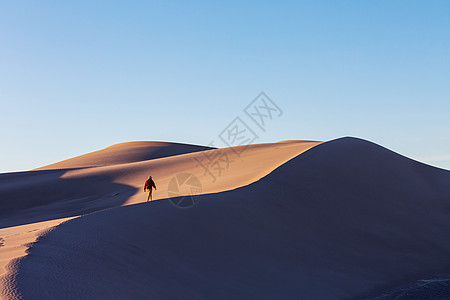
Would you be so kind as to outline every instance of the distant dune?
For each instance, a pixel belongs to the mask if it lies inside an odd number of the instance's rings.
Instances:
[[[211,147],[165,142],[129,142],[114,145],[101,150],[90,153],[65,160],[60,162],[36,169],[37,170],[68,169],[86,167],[94,167],[105,166],[128,163],[143,161],[165,157],[212,149],[215,149]]]
[[[64,161],[57,166],[66,170],[45,170],[0,175],[0,204],[6,209],[0,217],[0,233],[4,246],[0,248],[0,261],[6,268],[1,280],[2,294],[5,299],[325,299],[340,299],[370,297],[419,280],[450,273],[450,241],[447,237],[450,226],[450,172],[414,161],[370,142],[354,138],[343,138],[327,142],[290,141],[237,148],[215,149],[151,159],[144,151],[130,159],[124,151],[120,159],[111,158],[110,154],[88,154],[82,160]],[[178,198],[167,199],[171,191],[170,184],[178,174],[190,174],[200,180],[201,190],[196,197],[195,205],[189,208],[179,208],[173,205],[188,196],[190,191],[180,191]],[[145,203],[142,185],[148,173],[154,175],[158,188],[153,202]],[[228,163],[227,168],[209,174],[202,163],[215,156]],[[20,192],[24,181],[39,190],[34,200]],[[33,243],[13,253],[11,246],[27,241]]]

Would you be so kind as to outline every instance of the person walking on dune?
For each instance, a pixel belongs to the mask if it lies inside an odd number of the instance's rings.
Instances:
[[[155,183],[150,175],[145,183],[144,188],[144,192],[147,191],[148,191],[148,196],[147,203],[149,200],[152,201],[152,189],[154,186],[155,190],[157,189]]]

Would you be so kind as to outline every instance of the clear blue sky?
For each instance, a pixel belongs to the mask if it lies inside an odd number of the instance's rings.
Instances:
[[[207,145],[238,115],[245,121],[244,108],[263,90],[285,113],[268,124],[266,132],[257,131],[259,143],[291,139],[328,140],[344,136],[355,136],[370,140],[410,157],[450,170],[450,1],[91,1],[1,1],[0,9],[0,172],[26,170],[106,147],[115,143],[138,140],[172,141]]]

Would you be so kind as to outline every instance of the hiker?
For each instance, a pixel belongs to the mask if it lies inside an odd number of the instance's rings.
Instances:
[[[144,192],[147,191],[148,191],[148,196],[147,203],[150,200],[152,200],[152,189],[154,186],[155,190],[157,189],[155,183],[152,179],[152,175],[151,177],[150,175],[145,183],[144,188]]]

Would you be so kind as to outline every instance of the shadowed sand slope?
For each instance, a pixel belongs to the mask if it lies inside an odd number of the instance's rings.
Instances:
[[[86,167],[93,167],[113,165],[136,162],[188,153],[212,149],[214,148],[209,147],[185,144],[164,142],[128,142],[111,146],[101,150],[72,158],[36,169],[37,170],[64,169],[68,169]]]
[[[354,138],[343,138],[319,145],[283,164],[268,175],[249,185],[229,191],[199,196],[198,204],[189,209],[176,209],[168,199],[112,209],[70,220],[40,238],[29,250],[29,255],[11,266],[11,273],[3,282],[9,295],[20,295],[27,299],[96,298],[119,299],[333,299],[361,297],[436,274],[450,271],[450,241],[447,237],[450,226],[450,172],[415,162],[372,143]]]

